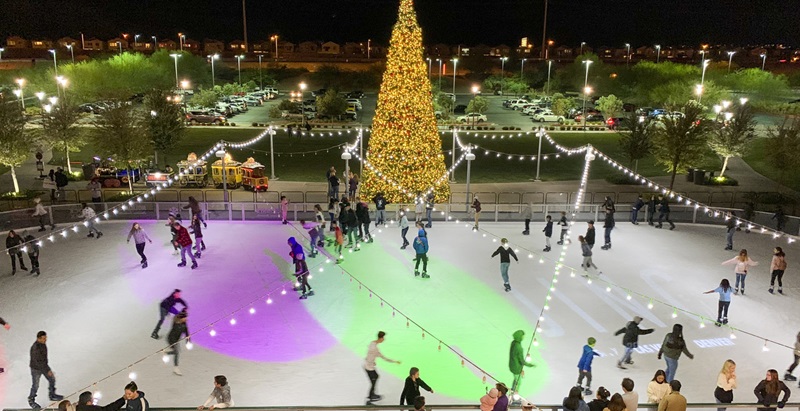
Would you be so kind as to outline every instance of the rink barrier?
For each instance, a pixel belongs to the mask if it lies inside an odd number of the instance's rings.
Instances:
[[[209,201],[200,202],[204,220],[214,221],[279,221],[281,217],[277,193],[250,193],[260,197],[263,201],[237,202],[233,191],[228,203],[224,202],[222,192],[206,192],[202,198]],[[203,192],[198,189],[197,193],[190,191],[184,196],[173,197],[174,201],[147,202],[135,203],[126,210],[119,210],[110,220],[166,220],[171,208],[178,208],[184,221],[188,221],[191,212],[184,208],[187,203],[188,196]],[[727,222],[700,208],[672,203],[670,217],[676,223],[706,224],[724,226]],[[481,222],[523,222],[522,213],[527,204],[486,204],[482,202]],[[0,212],[0,231],[17,230],[29,230],[37,237],[38,218],[32,216],[33,208]],[[80,203],[47,205],[46,226],[54,224],[59,226],[75,224],[83,220]],[[431,218],[436,223],[461,221],[468,223],[475,219],[470,206],[467,202],[459,204],[437,204]],[[314,204],[322,206],[325,219],[329,219],[326,202],[290,202],[287,218],[291,221],[313,221],[315,217]],[[566,204],[532,204],[532,222],[537,223],[545,222],[545,216],[549,215],[557,222],[561,211],[572,212],[572,205]],[[577,211],[576,221],[594,220],[599,228],[603,223],[603,205],[583,203]],[[386,219],[396,221],[400,218],[400,210],[407,210],[409,222],[416,219],[415,204],[388,204],[386,208]],[[615,224],[630,224],[631,205],[616,205]],[[792,236],[797,235],[800,225],[800,218],[788,215],[784,232]],[[772,226],[772,213],[756,212],[751,222]],[[98,215],[122,203],[89,203]],[[647,224],[648,209],[646,205],[639,213],[637,222]],[[717,212],[734,211],[740,218],[743,214],[741,209],[731,208],[716,208]],[[291,197],[300,198],[301,192],[283,192]],[[371,219],[375,223],[375,211],[371,210]],[[658,218],[657,210],[654,214],[654,221]],[[761,229],[754,229],[753,233],[759,233]],[[423,211],[422,220],[426,219]]]

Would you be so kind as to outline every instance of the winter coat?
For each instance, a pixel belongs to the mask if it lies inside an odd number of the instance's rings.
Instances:
[[[480,402],[480,411],[492,411],[493,407],[494,407],[498,400],[499,392],[496,388],[492,388],[488,393],[481,397]]]
[[[658,411],[687,411],[687,401],[685,397],[677,391],[673,391],[662,399],[662,400],[659,404]]]
[[[602,411],[607,407],[608,403],[608,401],[595,398],[597,399],[595,399],[588,403],[589,410],[592,411]]]
[[[330,184],[332,188],[338,188],[340,184],[340,181],[338,177],[334,175],[333,175],[328,178]]]
[[[47,215],[48,213],[47,211],[41,203],[36,203],[34,211],[32,215],[34,216],[38,216]]]
[[[182,298],[177,298],[173,296],[175,295],[171,295],[160,302],[160,307],[175,315],[176,315],[180,312],[175,307],[175,305],[180,304],[185,308],[188,308],[188,306]]]
[[[510,346],[509,355],[509,368],[512,374],[517,375],[521,374],[524,366],[533,366],[533,364],[526,361],[523,348],[521,343],[524,336],[524,331],[520,330],[513,333],[513,339]]]
[[[176,237],[175,241],[182,247],[187,247],[191,246],[192,242],[193,242],[188,231],[185,227],[181,226],[175,229],[176,231]]]
[[[51,371],[48,362],[48,352],[46,344],[35,341],[32,346],[30,350],[30,361],[29,365],[32,370],[38,371],[42,373],[47,373]]]
[[[519,261],[515,253],[512,248],[500,246],[491,256],[492,258],[499,254],[501,258],[501,263],[510,263],[510,257],[513,257],[517,261]]]
[[[637,210],[637,211],[644,207],[645,204],[642,198],[638,198],[634,204],[633,207],[633,209]]]
[[[562,401],[562,406],[565,411],[590,411],[589,407],[588,406],[584,400],[579,400],[577,406],[574,410],[568,407],[567,407],[566,403],[569,397],[565,397]]]
[[[736,229],[736,221],[734,217],[729,217],[726,223],[726,228],[727,228],[726,232],[730,233]]]
[[[567,220],[566,216],[562,216],[558,222],[558,225],[561,226],[562,231],[563,231],[567,230],[569,225]]]
[[[141,228],[137,230],[133,230],[128,234],[127,238],[127,242],[128,241],[133,237],[136,244],[141,244],[146,242],[147,241],[152,241],[148,236],[145,231],[145,230]]]
[[[75,409],[77,411],[116,411],[122,408],[125,404],[125,400],[122,396],[114,402],[105,406],[101,406],[88,404],[76,404]]]
[[[383,195],[377,195],[371,200],[375,203],[376,207],[376,210],[385,210],[385,209],[387,202]]]
[[[6,240],[6,248],[8,249],[8,253],[11,254],[18,252],[18,247],[23,243],[23,239],[18,235],[13,236],[15,237],[8,236]]]
[[[27,235],[24,240],[27,244],[27,254],[31,257],[37,258],[39,255],[40,248],[35,238],[31,235]]]
[[[426,198],[426,200],[425,204],[426,210],[432,210],[434,207],[434,196],[431,192]]]
[[[201,221],[198,219],[192,221],[191,226],[192,233],[194,234],[195,238],[201,238],[203,237],[202,230],[202,225]]]
[[[429,246],[425,231],[421,229],[418,232],[418,236],[414,239],[413,244],[414,251],[418,254],[426,254],[429,250]]]
[[[481,205],[480,201],[476,198],[473,202],[471,206],[474,210],[477,213],[481,212]]]
[[[82,215],[84,219],[84,220],[88,221],[93,219],[96,217],[96,213],[92,208],[87,206],[87,207],[82,210]]]
[[[357,229],[357,228],[359,224],[359,220],[355,212],[352,209],[347,212],[347,220],[349,229]]]
[[[172,327],[169,332],[167,336],[167,341],[170,346],[180,341],[183,335],[189,336],[188,326],[186,322],[179,323],[176,317],[176,321],[173,322]]]
[[[670,209],[668,201],[666,197],[660,201],[659,206],[659,212],[664,213],[669,213]]]
[[[522,218],[528,220],[532,219],[533,215],[532,208],[530,204],[527,204],[524,208],[521,213]]]
[[[766,390],[767,380],[763,380],[754,388],[754,393],[756,396],[759,404],[777,404],[780,402],[786,403],[790,396],[790,390],[783,381],[778,381],[779,391],[777,394],[769,394]],[[757,408],[760,410],[774,410],[774,408]],[[782,399],[779,400],[779,393],[782,391],[784,395]]]
[[[404,388],[401,394],[400,401],[400,405],[414,405],[414,399],[418,396],[420,396],[420,387],[432,393],[432,388],[425,383],[421,378],[413,379],[409,375],[405,380]]]
[[[214,389],[204,404],[205,407],[211,405],[212,401],[216,400],[215,408],[227,408],[233,406],[233,402],[230,391],[230,384],[225,385],[220,387],[215,387]]]
[[[641,329],[635,321],[631,321],[626,324],[627,325],[616,332],[615,331],[615,335],[624,334],[623,337],[622,344],[627,346],[631,343],[634,347],[638,347],[638,339],[639,335],[645,335],[654,332],[654,329]]]
[[[657,381],[650,381],[647,388],[647,397],[649,403],[660,403],[663,398],[668,394],[672,392],[671,388],[668,382],[666,380],[662,383],[658,383]]]
[[[408,219],[406,214],[403,214],[400,219],[399,224],[399,228],[403,229],[409,227],[409,224]]]
[[[593,348],[587,344],[583,348],[583,352],[577,365],[580,371],[586,371],[591,372],[591,366],[594,356],[599,356],[599,353],[593,350]]]
[[[614,228],[615,224],[614,216],[613,213],[606,213],[605,215],[604,224],[604,228]]]
[[[305,251],[302,244],[298,243],[295,237],[291,237],[287,240],[291,248],[290,255],[293,259],[294,264],[295,262],[305,260]]]
[[[682,353],[687,355],[690,359],[694,357],[688,350],[687,344],[682,336],[682,331],[683,327],[679,324],[675,324],[673,327],[673,332],[667,334],[664,339],[658,354],[659,359],[663,355],[669,358],[678,360]]]
[[[57,187],[60,188],[64,187],[68,185],[68,178],[66,174],[62,171],[58,171],[54,174],[55,182]]]
[[[595,243],[595,231],[594,227],[589,227],[584,237],[587,244],[592,245],[596,244]]]
[[[125,409],[127,411],[150,411],[149,402],[144,397],[145,393],[141,391],[137,391],[138,393],[138,398],[131,400],[126,400]]]
[[[419,200],[418,200],[415,206],[415,213],[418,215],[422,215],[420,214],[424,213],[425,207],[425,203]]]
[[[553,232],[553,224],[552,220],[546,222],[546,225],[543,231],[546,237],[551,237]]]
[[[344,236],[342,231],[340,227],[337,226],[334,230],[335,238],[337,244],[342,245],[344,242]]]
[[[492,411],[507,411],[508,409],[508,395],[500,395],[502,396],[498,396],[497,401],[492,409]]]
[[[366,224],[371,222],[369,210],[368,205],[363,202],[359,202],[356,207],[356,214],[360,223]]]
[[[87,187],[91,192],[91,196],[93,199],[97,198],[101,198],[102,194],[102,186],[99,181],[95,180],[96,181],[91,181],[88,185],[87,183]]]
[[[358,185],[358,181],[354,178],[350,178],[348,182],[349,186],[349,191],[354,192],[357,190]]]
[[[585,257],[591,257],[592,255],[592,251],[590,246],[586,243],[582,243],[581,246],[582,252],[582,256]]]
[[[192,213],[192,215],[199,215],[201,212],[201,208],[198,202],[189,202],[188,205],[184,206],[183,209],[190,209]]]
[[[756,262],[747,257],[745,261],[741,261],[738,256],[733,258],[722,263],[722,265],[733,264],[735,265],[734,270],[734,274],[738,273],[747,274],[749,267],[758,265],[758,262]]]
[[[786,260],[784,255],[773,255],[773,257],[771,263],[771,270],[786,270],[787,266]]]

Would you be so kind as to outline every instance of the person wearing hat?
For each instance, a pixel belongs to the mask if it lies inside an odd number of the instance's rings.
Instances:
[[[627,369],[623,364],[634,364],[631,358],[633,350],[638,346],[638,339],[639,335],[645,335],[654,332],[654,329],[642,329],[638,327],[643,318],[639,316],[635,316],[632,321],[628,322],[626,326],[617,331],[614,335],[624,334],[623,337],[622,342],[625,347],[625,352],[621,359],[617,363],[617,367],[621,369]]]
[[[510,346],[509,359],[509,368],[514,377],[511,389],[512,393],[518,393],[521,381],[521,377],[524,376],[523,366],[532,367],[536,365],[527,361],[526,360],[523,348],[521,344],[525,334],[523,330],[518,330],[513,333],[513,339]]]
[[[48,214],[47,210],[44,207],[41,203],[41,199],[37,197],[34,200],[35,207],[32,216],[38,219],[40,227],[39,232],[46,231],[45,224],[46,218]],[[51,230],[55,229],[55,225],[51,223]]]
[[[428,260],[427,253],[429,250],[429,245],[425,230],[421,227],[418,232],[418,236],[413,240],[413,247],[416,253],[415,264],[415,277],[420,276],[419,267],[421,261],[423,265],[421,276],[424,280],[431,277],[427,274],[427,266]]]
[[[596,343],[596,339],[593,337],[589,337],[586,345],[584,345],[582,354],[578,363],[579,375],[577,382],[577,387],[582,389],[582,383],[585,377],[587,385],[583,392],[584,395],[592,395],[591,385],[592,377],[591,370],[591,366],[594,356],[600,356],[593,348]]]

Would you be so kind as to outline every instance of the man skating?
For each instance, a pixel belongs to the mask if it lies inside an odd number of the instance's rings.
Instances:
[[[401,361],[393,360],[383,355],[378,348],[378,344],[384,342],[386,333],[381,330],[377,335],[377,339],[371,342],[368,347],[368,351],[365,360],[364,367],[370,381],[370,389],[369,391],[367,405],[371,405],[373,401],[380,401],[383,397],[375,393],[376,383],[379,377],[379,376],[376,370],[376,359],[381,358],[388,362],[392,363],[401,364]]]
[[[167,342],[168,346],[165,353],[173,356],[174,368],[173,373],[178,376],[183,376],[179,368],[180,342],[185,335],[187,344],[190,342],[190,335],[187,322],[188,313],[185,307],[180,313],[175,316],[172,326],[167,336]]]
[[[387,202],[382,192],[378,192],[372,199],[376,206],[376,226],[382,225],[386,223],[385,216],[385,209]]]
[[[87,237],[91,238],[96,236],[97,239],[101,238],[104,234],[95,227],[96,212],[90,207],[86,203],[82,203],[82,212],[81,212],[85,222],[84,224],[88,227],[89,231]]]
[[[28,255],[30,261],[31,267],[30,273],[37,276],[41,274],[40,269],[39,261],[40,247],[37,241],[32,235],[29,234],[24,237],[26,251]]]
[[[662,195],[658,195],[659,205],[659,212],[658,223],[655,227],[661,230],[662,226],[662,220],[664,220],[670,224],[670,230],[675,230],[675,224],[671,221],[670,216],[670,209],[668,199]]]
[[[645,205],[642,195],[639,195],[637,199],[633,205],[631,211],[631,223],[635,225],[638,225],[638,214],[639,212]]]
[[[584,237],[586,244],[588,244],[589,248],[592,249],[595,244],[596,232],[594,225],[594,220],[589,220],[587,223],[587,231]]]
[[[556,243],[559,245],[563,245],[568,232],[569,224],[567,220],[566,213],[565,211],[561,211],[561,216],[557,224],[561,227],[560,240]]]
[[[178,304],[182,304],[184,310],[188,308],[188,306],[185,301],[181,298],[181,289],[174,289],[170,296],[161,301],[160,306],[160,318],[154,330],[151,334],[152,339],[158,339],[159,337],[158,333],[166,317],[170,314],[176,315],[181,312],[174,307]]]
[[[400,250],[403,250],[410,244],[407,239],[406,236],[409,229],[409,224],[407,216],[407,213],[401,211],[401,216],[399,222],[399,227],[401,230],[401,236],[403,240],[403,243]]]
[[[617,367],[621,369],[627,369],[623,364],[632,364],[634,363],[631,358],[633,350],[638,347],[638,341],[639,335],[644,335],[652,333],[655,329],[643,329],[639,328],[639,325],[643,319],[639,316],[635,316],[632,321],[628,322],[626,326],[617,331],[615,335],[623,334],[622,344],[625,346],[625,352],[622,358],[617,363]]]
[[[513,257],[518,264],[519,261],[513,249],[511,249],[506,238],[501,238],[501,245],[497,249],[491,256],[493,258],[499,254],[501,258],[500,269],[502,278],[504,282],[504,287],[506,292],[510,292],[511,288],[509,280],[508,271],[510,264],[510,257]]]
[[[195,255],[192,252],[191,247],[193,242],[187,229],[178,222],[174,222],[173,227],[176,232],[176,237],[175,242],[176,246],[180,248],[181,262],[176,266],[181,267],[187,266],[186,257],[187,253],[192,261],[191,269],[196,269],[198,266]]]
[[[56,381],[54,374],[48,363],[48,353],[46,343],[47,339],[47,335],[45,331],[38,331],[37,338],[30,350],[30,366],[32,378],[32,384],[28,400],[29,405],[32,409],[37,410],[41,409],[41,406],[35,402],[39,386],[41,376],[45,376],[49,383],[49,401],[61,401],[64,397],[56,393],[56,389],[55,385]]]
[[[513,376],[513,381],[511,389],[512,394],[518,393],[520,387],[521,379],[524,375],[523,366],[532,367],[535,365],[526,361],[523,348],[521,344],[525,334],[523,330],[518,330],[513,333],[513,339],[510,346],[509,357],[509,368]]]
[[[416,253],[415,276],[420,276],[418,269],[421,261],[423,265],[423,270],[421,276],[424,279],[431,278],[427,273],[427,265],[428,261],[427,252],[430,251],[425,229],[419,228],[418,235],[413,242],[413,247]]]
[[[41,199],[37,197],[34,200],[35,206],[34,210],[32,214],[33,217],[37,218],[40,226],[39,232],[46,231],[45,227],[48,214],[47,210],[44,207],[41,203]],[[55,229],[55,225],[51,223],[51,230]]]
[[[609,250],[611,247],[611,233],[615,226],[614,212],[607,209],[605,214],[604,225],[604,238],[605,242],[601,249],[605,250]]]
[[[542,250],[545,252],[551,251],[551,245],[550,241],[552,236],[553,230],[553,224],[551,216],[547,214],[546,219],[546,224],[543,230],[542,230],[544,234],[546,242],[546,247]]]

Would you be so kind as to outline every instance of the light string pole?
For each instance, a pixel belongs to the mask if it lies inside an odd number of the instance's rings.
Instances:
[[[538,140],[538,145],[536,165],[536,173],[534,181],[539,182],[541,181],[540,176],[540,167],[542,159],[542,153],[541,155],[542,147],[542,140],[544,132],[544,128],[539,128],[541,129],[537,132]]]
[[[270,180],[276,180],[278,179],[275,174],[274,146],[273,142],[276,131],[271,128],[268,131],[270,139],[270,165],[271,171],[270,176]]]
[[[452,147],[451,162],[451,166],[455,164],[456,148],[457,130],[458,132],[457,127],[453,126],[452,133]],[[455,175],[455,170],[451,168],[451,175],[450,180],[451,184],[456,182]]]
[[[472,151],[472,145],[468,145],[466,153],[464,157],[467,163],[466,186],[466,200],[465,202],[466,210],[469,211],[470,203],[470,190],[471,168],[471,162],[475,159],[475,155]]]

